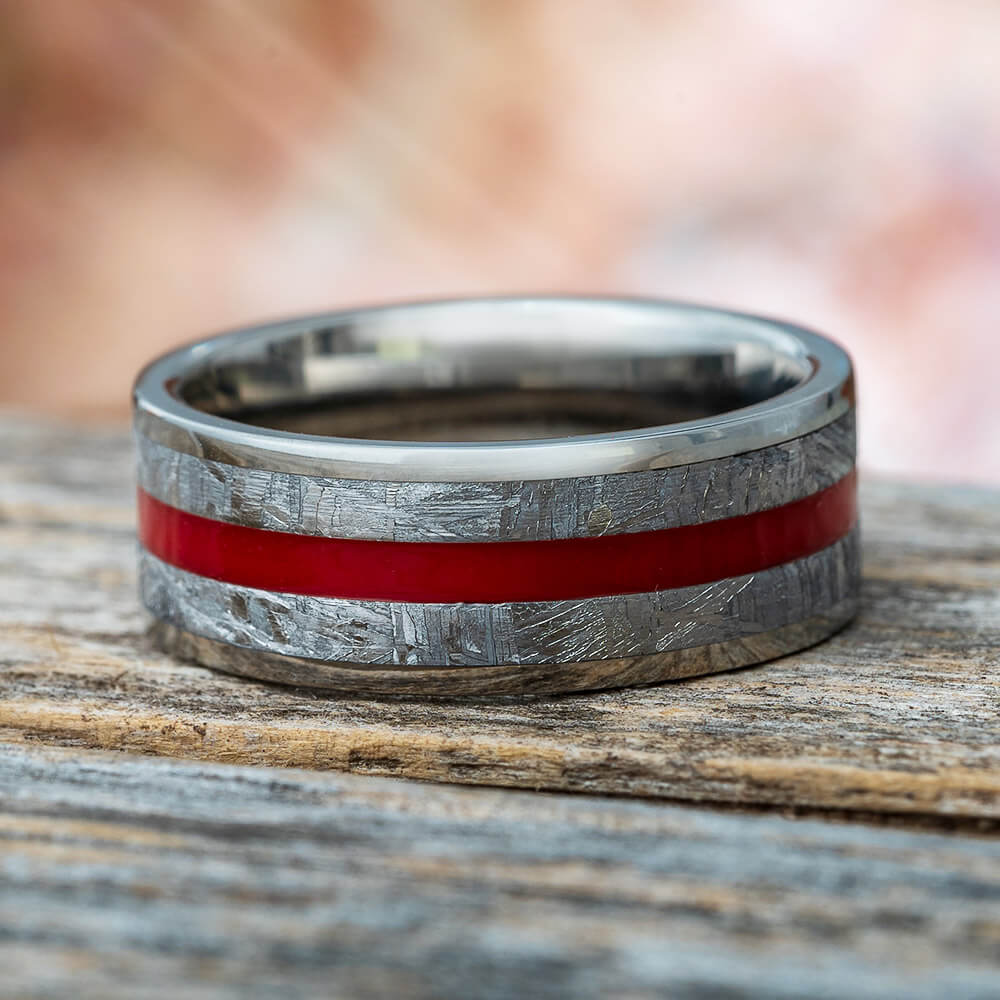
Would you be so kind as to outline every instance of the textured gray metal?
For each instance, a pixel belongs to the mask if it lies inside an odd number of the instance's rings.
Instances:
[[[403,541],[484,541],[558,539],[663,529],[741,515],[795,501],[833,484],[849,472],[855,461],[855,423],[853,410],[816,432],[775,446],[678,468],[566,479],[502,482],[391,482],[306,476],[233,466],[174,451],[147,439],[139,437],[139,484],[153,496],[170,505],[198,515],[242,525],[318,536]]]
[[[155,621],[149,633],[155,644],[171,655],[235,674],[283,684],[345,691],[355,695],[415,695],[422,698],[439,697],[547,694],[657,683],[736,669],[789,654],[824,640],[848,623],[856,615],[857,597],[851,597],[807,619],[763,632],[748,633],[730,640],[633,657],[560,663],[451,667],[388,665],[366,666],[343,661],[320,661],[241,647],[203,637],[163,621]]]
[[[856,596],[859,572],[858,530],[819,553],[764,571],[707,584],[658,592],[561,601],[484,604],[424,604],[311,597],[254,590],[198,576],[168,565],[143,551],[139,562],[142,600],[155,617],[192,633],[245,648],[324,661],[349,661],[354,664],[381,664],[455,666],[573,662],[639,656],[721,642],[781,627],[823,612]]]

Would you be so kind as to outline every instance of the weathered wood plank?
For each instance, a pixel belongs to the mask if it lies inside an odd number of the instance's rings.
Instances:
[[[0,994],[21,997],[533,997],[894,998],[995,998],[1000,980],[1000,841],[705,811],[653,803],[442,786],[361,776],[245,768],[0,744]]]
[[[825,645],[759,668],[647,689],[555,698],[461,702],[326,697],[253,683],[174,661],[150,649],[135,596],[129,441],[124,433],[91,434],[9,421],[0,440],[0,727],[26,738],[52,743],[235,762],[340,769],[469,783],[668,797],[685,800],[964,817],[1000,818],[1000,493],[869,482],[863,490],[866,570],[863,612],[857,624]]]

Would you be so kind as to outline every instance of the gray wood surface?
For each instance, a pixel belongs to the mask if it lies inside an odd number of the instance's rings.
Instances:
[[[131,447],[123,431],[78,431],[0,416],[0,998],[418,997],[498,998],[994,998],[1000,991],[1000,493],[881,483],[864,484],[865,606],[858,624],[819,647],[762,667],[641,690],[547,698],[479,700],[351,699],[258,684],[173,660],[151,648],[135,594]],[[462,787],[373,776],[392,775],[537,790]]]
[[[863,487],[864,605],[859,622],[828,643],[761,667],[652,688],[560,697],[465,702],[331,697],[242,680],[173,660],[151,648],[136,598],[131,445],[125,432],[86,432],[8,420],[0,437],[0,731],[38,741],[230,762],[337,769],[467,783],[652,796],[688,801],[892,813],[996,822],[1000,806],[1000,493],[868,482]]]
[[[352,775],[238,767],[11,745],[0,756],[0,995],[24,997],[216,997],[749,998],[839,997],[920,1000],[995,998],[1000,984],[1000,842],[989,839],[715,812],[654,803],[453,787]]]

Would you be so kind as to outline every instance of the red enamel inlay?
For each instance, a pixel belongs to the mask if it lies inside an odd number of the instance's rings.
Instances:
[[[193,573],[247,587],[313,596],[420,602],[498,602],[555,600],[660,590],[704,583],[766,569],[819,551],[846,535],[856,520],[856,476],[853,471],[831,487],[784,506],[747,515],[671,529],[564,540],[493,542],[403,542],[324,538],[239,526],[183,512],[139,491],[139,538],[144,547],[159,559]]]

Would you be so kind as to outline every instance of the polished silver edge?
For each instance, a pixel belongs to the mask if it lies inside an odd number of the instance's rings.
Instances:
[[[473,697],[553,694],[660,683],[746,667],[801,650],[822,641],[848,624],[857,613],[858,599],[855,594],[802,621],[724,641],[643,656],[552,664],[503,665],[459,668],[359,668],[349,663],[334,663],[287,656],[236,646],[195,634],[164,621],[155,621],[149,629],[153,642],[166,653],[229,673],[264,681],[364,696]]]
[[[200,516],[246,526],[315,536],[400,541],[492,541],[562,539],[666,529],[747,514],[792,502],[829,487],[849,473],[855,462],[854,410],[818,431],[769,448],[682,467],[624,474],[535,481],[410,483],[335,479],[237,467],[205,460],[138,438],[138,485],[162,502]]]
[[[859,544],[857,527],[840,541],[813,555],[763,571],[703,585],[646,593],[561,601],[484,604],[426,604],[313,597],[276,593],[233,585],[182,571],[140,549],[140,590],[143,603],[156,618],[203,637],[280,655],[363,665],[465,667],[516,664],[575,662],[649,655],[725,641],[773,629],[817,615],[857,594],[859,575]]]
[[[413,304],[319,315],[227,334],[178,350],[157,360],[141,373],[134,388],[134,422],[138,434],[171,449],[229,465],[342,479],[430,482],[502,481],[581,477],[675,467],[752,451],[800,437],[828,424],[852,408],[853,389],[850,359],[840,347],[809,330],[776,320],[687,304],[639,300],[551,298],[500,299]],[[630,315],[683,325],[693,337],[725,324],[745,334],[774,339],[789,338],[812,360],[814,374],[800,385],[766,401],[711,418],[617,433],[522,441],[433,443],[362,440],[314,436],[254,427],[193,409],[170,392],[169,385],[191,368],[244,350],[267,340],[375,315],[417,321],[423,309],[495,307],[525,311],[556,306],[574,309],[617,311],[624,323]]]

